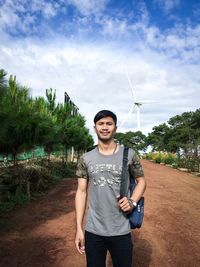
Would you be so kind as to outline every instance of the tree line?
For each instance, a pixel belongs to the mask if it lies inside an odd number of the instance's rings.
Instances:
[[[142,132],[138,131],[138,132],[116,133],[116,136],[115,136],[119,143],[133,148],[137,151],[146,151],[150,145],[153,151],[157,151],[170,152],[180,154],[188,155],[199,156],[200,151],[200,108],[195,111],[185,112],[180,115],[177,115],[169,119],[168,122],[153,127],[152,132],[145,136]]]
[[[11,154],[16,165],[17,159],[17,154],[23,151],[27,151],[33,149],[37,146],[42,146],[47,154],[49,158],[53,150],[58,149],[62,150],[67,156],[67,152],[72,146],[77,151],[84,151],[93,146],[93,139],[85,125],[85,118],[80,114],[73,114],[73,106],[69,103],[56,103],[56,91],[51,88],[46,89],[46,98],[42,97],[34,97],[30,96],[30,89],[18,83],[15,76],[10,75],[9,79],[7,79],[7,73],[1,68],[0,73],[0,153],[6,155]]]
[[[148,143],[152,146],[154,150],[161,151],[166,151],[175,153],[179,154],[180,152],[186,155],[191,155],[198,156],[198,150],[200,147],[200,108],[195,111],[185,112],[180,115],[177,115],[169,119],[167,123],[163,123],[159,125],[154,127],[152,132],[148,136]]]

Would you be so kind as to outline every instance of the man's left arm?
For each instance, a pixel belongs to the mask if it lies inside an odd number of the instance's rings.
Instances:
[[[121,209],[125,212],[131,212],[135,205],[140,199],[143,195],[145,191],[147,185],[142,166],[137,155],[134,153],[132,160],[129,167],[129,170],[131,174],[136,180],[137,183],[132,194],[129,200],[127,197],[123,197],[120,201],[119,199],[119,205]]]
[[[131,174],[135,179],[136,181],[136,185],[133,192],[131,196],[131,198],[134,202],[138,202],[143,195],[145,191],[147,183],[146,182],[146,178],[145,180],[143,169],[141,164],[139,158],[135,152],[134,152],[132,160],[129,167],[129,170]]]
[[[123,197],[123,198],[119,200],[119,206],[122,210],[123,212],[127,212],[127,213],[131,212],[136,205],[137,203],[143,195],[145,191],[146,187],[146,181],[145,177],[137,177],[136,179],[137,183],[131,196],[129,197],[131,198]]]
[[[145,177],[137,177],[136,179],[137,183],[131,196],[131,198],[134,202],[138,202],[143,195],[145,191],[147,183],[146,182],[146,181]]]

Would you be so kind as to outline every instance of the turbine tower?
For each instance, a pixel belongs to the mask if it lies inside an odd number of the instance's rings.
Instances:
[[[154,103],[157,101],[145,100],[137,101],[135,95],[135,94],[131,81],[127,72],[125,72],[129,83],[130,88],[131,88],[133,99],[133,103],[128,113],[125,118],[121,123],[119,128],[123,128],[122,127],[125,123],[130,115],[132,114],[134,107],[136,107],[137,113],[137,131],[140,131],[141,129],[141,123],[140,112],[140,108],[143,104]]]

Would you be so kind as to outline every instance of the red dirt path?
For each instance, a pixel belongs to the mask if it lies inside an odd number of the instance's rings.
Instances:
[[[165,166],[146,161],[142,161],[148,183],[148,187],[145,196],[145,216],[143,225],[141,229],[133,231],[134,247],[134,267],[200,267],[200,178]],[[75,226],[74,203],[74,198],[76,187],[76,179],[66,179],[50,192],[46,195],[14,212],[3,216],[0,221],[0,267],[85,267],[85,257],[78,254],[75,249],[74,244]],[[109,258],[107,266],[111,266]]]

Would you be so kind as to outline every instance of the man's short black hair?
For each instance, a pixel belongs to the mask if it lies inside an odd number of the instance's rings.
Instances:
[[[96,124],[96,122],[103,118],[107,117],[111,117],[113,120],[116,126],[117,122],[117,116],[112,111],[108,110],[102,110],[100,111],[95,115],[94,120],[94,124]]]

